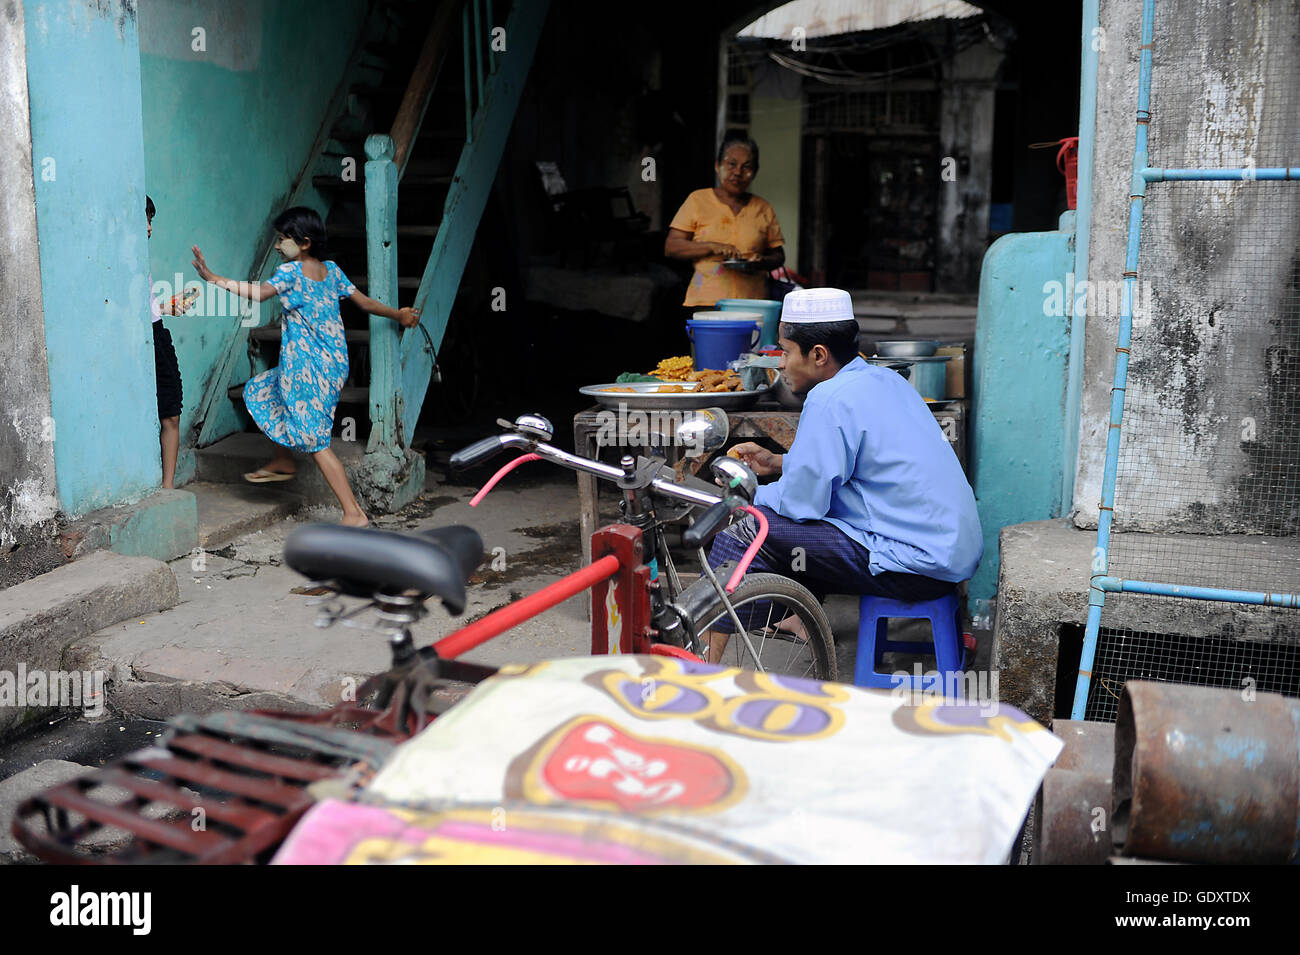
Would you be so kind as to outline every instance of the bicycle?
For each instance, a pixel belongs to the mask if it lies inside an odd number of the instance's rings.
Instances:
[[[709,656],[706,635],[731,630],[726,652],[709,660],[785,676],[833,680],[836,674],[830,627],[816,597],[792,580],[772,574],[744,575],[766,532],[762,515],[751,504],[757,479],[741,462],[723,457],[713,467],[724,493],[676,483],[661,460],[625,457],[617,468],[551,447],[552,427],[543,417],[527,415],[502,423],[509,433],[477,442],[453,456],[453,466],[471,467],[510,447],[526,451],[497,472],[471,502],[476,505],[511,469],[541,458],[615,482],[623,491],[623,523],[601,528],[592,537],[592,564],[425,647],[415,648],[411,630],[435,596],[453,616],[466,609],[466,583],[483,560],[483,540],[471,527],[451,526],[413,533],[315,524],[295,530],[286,541],[285,563],[325,592],[316,625],[342,624],[384,634],[390,642],[391,666],[366,680],[351,699],[323,713],[233,712],[177,717],[164,746],[130,755],[90,774],[53,787],[19,805],[10,830],[23,845],[50,863],[191,862],[224,864],[266,860],[319,795],[308,786],[355,785],[375,771],[397,746],[445,712],[496,669],[454,659],[525,620],[587,589],[592,589],[592,653],[653,653],[703,663]],[[760,531],[724,586],[709,566],[702,546],[739,511],[756,515]],[[698,552],[702,578],[684,587],[664,538],[664,527],[701,507],[707,508],[682,536]],[[134,837],[125,847],[94,857],[86,847],[104,829],[126,830]],[[801,645],[776,629],[793,616],[802,623],[810,639]],[[378,610],[376,627],[357,623],[359,613]],[[341,596],[362,597],[366,602],[347,610]],[[214,823],[203,829],[190,825],[199,814]]]
[[[679,483],[662,459],[625,455],[617,467],[553,448],[551,423],[538,415],[523,415],[514,422],[497,421],[508,433],[484,439],[452,455],[451,467],[461,469],[483,464],[509,447],[525,452],[498,471],[469,503],[476,507],[506,474],[527,461],[545,460],[616,483],[623,493],[619,504],[622,523],[596,532],[592,539],[592,568],[602,557],[620,553],[616,528],[629,527],[639,534],[641,544],[623,557],[637,556],[649,571],[649,580],[630,584],[633,595],[649,594],[648,611],[633,605],[634,635],[614,650],[598,631],[609,626],[611,607],[600,615],[602,593],[593,593],[593,652],[652,652],[654,642],[715,663],[824,681],[836,679],[837,669],[831,628],[819,600],[806,588],[791,579],[771,573],[745,574],[767,534],[766,519],[752,504],[758,480],[741,462],[723,456],[712,463],[713,474],[724,494]],[[737,565],[723,564],[725,586],[709,565],[703,546],[739,512],[751,514],[760,526],[754,540]],[[683,546],[694,549],[702,571],[699,579],[684,587],[666,540],[665,530],[702,506],[708,508],[682,533]],[[704,438],[710,451],[720,448],[727,435],[715,431]],[[701,430],[700,422],[687,420],[681,427]],[[727,635],[723,652],[717,652],[718,635]]]

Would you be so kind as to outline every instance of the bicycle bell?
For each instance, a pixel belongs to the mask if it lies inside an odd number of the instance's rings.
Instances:
[[[548,444],[552,439],[554,434],[553,427],[547,418],[534,414],[525,414],[516,418],[512,428],[517,432]]]
[[[711,466],[715,481],[729,493],[742,497],[748,502],[752,503],[757,487],[757,478],[748,466],[737,460],[727,457],[721,457],[713,462]]]

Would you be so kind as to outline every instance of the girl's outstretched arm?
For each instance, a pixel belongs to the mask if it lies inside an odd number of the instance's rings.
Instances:
[[[419,324],[420,310],[412,307],[394,309],[375,300],[359,291],[355,291],[348,297],[351,301],[365,312],[398,321],[403,327],[412,327]]]
[[[208,267],[201,251],[197,245],[192,247],[194,258],[192,264],[202,279],[226,291],[234,293],[256,302],[260,302],[277,294],[275,288],[268,282],[256,283],[225,278],[217,275]]]

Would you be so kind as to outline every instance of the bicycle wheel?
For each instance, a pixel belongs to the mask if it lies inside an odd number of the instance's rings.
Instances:
[[[696,636],[701,645],[724,642],[725,646],[717,663],[789,676],[828,680],[837,679],[837,669],[831,627],[820,602],[808,589],[788,578],[773,573],[747,574],[729,600],[746,632],[737,635],[734,622],[719,598],[696,618]],[[791,631],[792,619],[798,619],[808,640],[801,639]]]

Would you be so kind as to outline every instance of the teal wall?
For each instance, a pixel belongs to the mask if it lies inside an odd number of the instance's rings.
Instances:
[[[970,463],[984,539],[984,556],[967,592],[973,613],[976,601],[992,599],[998,584],[998,534],[1006,525],[1061,516],[1062,471],[1067,465],[1063,438],[1070,321],[1065,285],[1074,261],[1073,213],[1067,213],[1061,225],[1069,231],[1012,234],[1002,237],[987,250],[981,271],[974,356]],[[1073,467],[1073,449],[1068,466]]]
[[[146,287],[148,264],[144,214],[145,160],[141,121],[138,39],[133,3],[128,0],[26,0],[24,7],[35,187],[57,492],[63,512],[73,515],[140,495],[160,482],[157,411]]]
[[[369,4],[360,0],[177,0],[140,4],[139,17],[145,180],[158,209],[149,255],[155,282],[172,282],[179,271],[186,282],[195,282],[190,246],[200,245],[211,268],[228,277],[247,278],[257,263],[273,219],[283,207],[319,133],[333,95],[355,46]],[[224,353],[234,342],[242,319],[233,303],[211,294],[203,314],[164,319],[175,341],[183,384],[182,442],[191,444],[199,403]],[[219,401],[216,437],[242,428],[229,402]],[[326,213],[326,201],[311,191],[306,203]],[[203,50],[196,50],[195,28],[203,28]],[[273,299],[259,308],[275,309]]]

